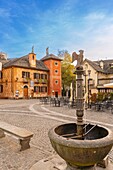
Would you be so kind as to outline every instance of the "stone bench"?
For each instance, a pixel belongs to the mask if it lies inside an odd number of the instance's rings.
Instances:
[[[5,133],[3,132],[5,132],[14,136],[18,138],[19,140],[19,142],[21,146],[20,151],[26,150],[26,149],[30,148],[29,142],[30,142],[31,137],[33,137],[33,133],[29,131],[25,130],[27,129],[22,128],[9,124],[5,122],[1,122],[0,120],[0,138],[5,137]]]

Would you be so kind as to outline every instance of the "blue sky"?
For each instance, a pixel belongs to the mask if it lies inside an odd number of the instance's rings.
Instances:
[[[0,51],[7,53],[10,58],[20,57],[27,54],[31,52],[32,47],[34,44],[34,50],[37,55],[37,59],[39,59],[45,55],[46,47],[49,47],[49,52],[58,55],[58,50],[67,50],[71,55],[74,50],[78,53],[79,49],[84,49],[84,57],[92,60],[105,59],[113,59],[113,0],[0,0]]]

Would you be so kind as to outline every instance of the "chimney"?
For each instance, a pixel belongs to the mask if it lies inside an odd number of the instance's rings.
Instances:
[[[32,53],[34,53],[34,46],[32,46]]]
[[[46,50],[46,56],[49,56],[49,47],[47,47]]]
[[[103,69],[104,65],[103,61],[101,59],[100,63],[99,63],[101,68]]]

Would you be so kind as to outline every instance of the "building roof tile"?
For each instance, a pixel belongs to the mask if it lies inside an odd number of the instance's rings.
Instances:
[[[32,68],[42,70],[49,71],[49,70],[44,64],[41,60],[36,60],[36,68],[32,67],[30,67],[28,55],[18,58],[8,60],[7,62],[3,64],[4,69],[5,68],[13,66],[19,67]]]
[[[58,57],[53,54],[49,54],[45,56],[40,60],[42,61],[50,59],[59,60],[61,61],[62,59]]]
[[[107,74],[113,74],[113,60],[105,60],[93,61],[86,59],[85,58],[84,63],[85,61],[89,63],[89,65],[93,67],[97,72],[101,72]],[[103,69],[100,65],[100,62],[104,63],[103,64]]]

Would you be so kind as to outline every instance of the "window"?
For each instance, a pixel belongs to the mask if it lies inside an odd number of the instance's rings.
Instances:
[[[53,63],[56,65],[54,66],[58,66],[58,62]]]
[[[22,78],[30,78],[30,72],[26,72],[22,71]]]
[[[85,69],[88,69],[88,64],[85,64]]]
[[[4,92],[3,91],[3,85],[0,85],[0,93]]]
[[[113,68],[113,63],[111,63],[110,66],[110,68]]]
[[[34,73],[34,79],[40,79],[40,74],[38,73]]]
[[[58,80],[55,80],[55,84],[58,84]]]
[[[58,70],[55,70],[55,73],[58,73]]]
[[[0,71],[0,79],[2,79],[2,71]]]
[[[34,86],[34,92],[38,92],[36,93],[40,92],[40,86]]]
[[[47,79],[47,74],[41,74],[41,79]]]
[[[41,86],[41,92],[47,92],[47,87],[45,86]]]

